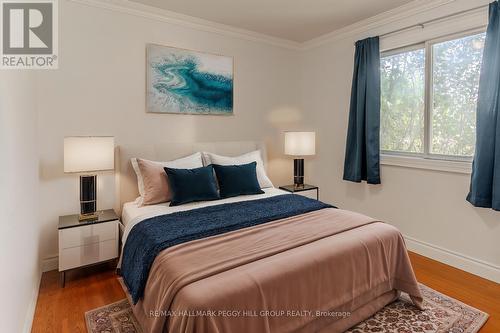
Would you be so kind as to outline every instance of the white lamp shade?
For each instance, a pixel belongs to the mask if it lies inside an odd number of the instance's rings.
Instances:
[[[315,155],[315,132],[285,132],[285,155],[302,156]]]
[[[95,171],[114,170],[114,137],[66,137],[64,140],[64,172],[86,172]]]

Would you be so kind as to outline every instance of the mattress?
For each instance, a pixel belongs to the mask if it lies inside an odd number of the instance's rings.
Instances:
[[[129,233],[133,226],[144,220],[152,217],[184,211],[227,203],[261,199],[290,193],[276,188],[265,188],[261,189],[266,193],[254,195],[246,195],[212,201],[195,202],[178,206],[169,207],[169,202],[160,204],[144,206],[138,206],[139,199],[132,202],[125,203],[122,210],[122,223],[124,226],[124,231],[122,239],[122,244],[124,244]]]

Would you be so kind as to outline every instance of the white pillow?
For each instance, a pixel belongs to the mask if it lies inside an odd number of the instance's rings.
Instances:
[[[156,163],[164,167],[184,169],[190,169],[203,167],[202,153],[198,152],[194,154],[183,158],[170,161],[161,162],[153,161],[149,161],[155,163]],[[139,204],[142,205],[142,200],[144,196],[145,190],[143,176],[141,173],[139,166],[137,162],[137,158],[131,158],[131,163],[134,170],[137,176],[138,188],[141,199]]]
[[[273,187],[272,183],[265,172],[264,165],[261,155],[261,150],[257,150],[238,156],[234,157],[230,157],[218,155],[213,153],[205,152],[203,153],[205,165],[213,164],[224,165],[238,165],[250,163],[255,161],[257,163],[256,167],[256,171],[259,184],[261,188]]]

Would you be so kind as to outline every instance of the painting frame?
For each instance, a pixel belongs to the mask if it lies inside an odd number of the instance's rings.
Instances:
[[[234,92],[235,72],[234,57],[231,56],[208,52],[191,49],[156,43],[146,43],[145,52],[145,65],[146,69],[145,78],[145,109],[146,113],[155,114],[193,115],[231,116],[234,116]],[[202,57],[204,56],[209,57],[216,57],[223,58],[231,62],[230,68],[231,78],[231,91],[230,95],[231,101],[231,106],[230,110],[224,111],[207,111],[195,110],[183,111],[172,109],[168,109],[160,111],[152,109],[151,94],[153,78],[151,76],[152,69],[151,68],[151,48],[161,48],[166,52],[169,50],[180,53],[184,53],[195,56]]]

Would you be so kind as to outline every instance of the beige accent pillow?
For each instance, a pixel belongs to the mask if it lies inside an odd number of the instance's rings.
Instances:
[[[159,162],[136,158],[130,159],[138,180],[138,189],[141,196],[139,203],[139,205],[151,205],[166,202],[171,200],[171,193],[169,190],[167,174],[165,172],[163,168],[165,167],[187,169],[198,168],[203,166],[201,154],[199,152],[187,157],[167,162]]]
[[[142,205],[150,205],[171,201],[171,195],[168,184],[167,175],[162,165],[149,160],[137,159],[138,167],[142,176],[144,194],[142,197]]]

